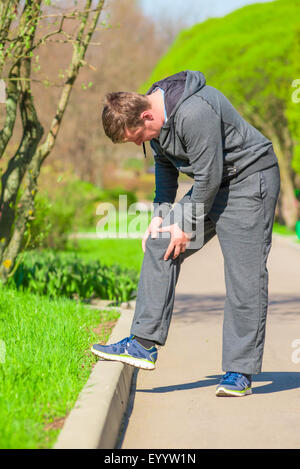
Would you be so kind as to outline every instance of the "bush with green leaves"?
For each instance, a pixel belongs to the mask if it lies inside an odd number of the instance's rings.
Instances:
[[[127,207],[138,201],[135,195],[132,191],[127,191],[121,188],[106,190],[102,190],[90,183],[79,180],[72,180],[65,184],[56,187],[54,193],[50,193],[45,191],[38,193],[35,200],[35,212],[32,220],[27,230],[24,244],[29,250],[38,247],[50,248],[60,250],[65,249],[70,232],[84,231],[94,227],[96,233],[96,227],[98,219],[96,212],[97,204],[104,202],[109,202],[118,208],[119,198],[120,195],[127,195]]]
[[[15,270],[14,274],[9,278],[8,285],[17,289],[31,292],[35,294],[46,295],[51,298],[62,296],[69,298],[89,299],[96,298],[114,300],[118,303],[135,299],[138,281],[138,272],[116,265],[107,266],[102,264],[99,260],[93,261],[86,261],[72,253],[56,253],[49,251],[40,252],[39,251],[22,253],[22,259]]]
[[[119,197],[122,195],[126,195],[127,199],[127,205],[128,207],[132,204],[137,202],[138,200],[134,192],[127,190],[124,189],[120,187],[119,187],[111,189],[107,189],[102,193],[101,202],[109,202],[113,204],[117,209],[118,207],[119,201]]]

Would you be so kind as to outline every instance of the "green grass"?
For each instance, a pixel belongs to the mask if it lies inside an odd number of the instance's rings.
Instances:
[[[95,358],[89,351],[91,344],[100,339],[93,329],[103,322],[115,320],[119,314],[115,311],[100,312],[70,300],[60,299],[52,300],[32,294],[16,292],[12,289],[0,287],[0,338],[1,342],[0,359],[0,447],[9,449],[14,448],[52,448],[60,429],[52,429],[53,422],[65,416],[73,407],[82,388],[89,377]],[[108,333],[99,340],[107,341]]]
[[[297,235],[295,230],[293,230],[289,228],[284,225],[281,225],[277,223],[274,223],[273,230],[274,233],[277,234],[282,235],[280,236],[292,237],[296,243],[300,243],[300,240]]]
[[[103,217],[99,215],[99,219],[97,225],[87,228],[85,227],[81,228],[79,227],[77,231],[80,232],[97,233],[95,232],[104,233],[139,233],[142,237],[151,221],[152,215],[151,211],[143,212],[139,212],[135,214],[130,214],[126,212],[112,211],[108,214]]]
[[[117,264],[122,267],[126,267],[130,269],[134,269],[139,272],[142,264],[144,254],[142,248],[142,243],[141,239],[98,239],[96,240],[82,239],[70,240],[67,247],[67,252],[75,252],[78,256],[82,257],[86,260],[99,260],[104,264],[108,265]]]
[[[119,314],[115,312],[103,312],[101,318],[98,312],[73,301],[61,298],[53,300],[33,294],[0,287],[0,339],[6,348],[5,362],[1,364],[1,342],[0,347],[0,448],[48,448],[52,447],[60,430],[51,428],[57,420],[64,417],[73,407],[81,390],[88,378],[95,358],[89,351],[91,343],[107,340],[108,335],[100,340],[93,330],[101,323],[115,319]],[[143,260],[143,253],[140,239],[104,239],[102,240],[83,240],[69,241],[67,252],[74,252],[85,260],[98,260],[107,265],[115,264],[139,271]]]
[[[274,223],[273,230],[274,233],[282,235],[291,236],[296,236],[295,230],[292,230],[287,227],[283,225],[277,224],[279,223]]]

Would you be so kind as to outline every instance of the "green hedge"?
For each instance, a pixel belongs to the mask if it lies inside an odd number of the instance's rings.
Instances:
[[[137,202],[137,198],[133,192],[119,188],[107,190],[102,190],[90,183],[79,180],[75,180],[67,183],[62,186],[57,186],[52,194],[46,191],[37,193],[35,200],[35,210],[33,219],[28,228],[26,234],[24,241],[24,245],[28,250],[40,247],[61,250],[65,249],[67,244],[68,236],[71,232],[75,232],[87,230],[94,226],[96,232],[96,225],[100,218],[96,213],[96,208],[99,203],[108,202],[118,208],[119,198],[120,195],[127,195],[127,206]]]
[[[19,290],[27,290],[33,293],[41,295],[46,295],[51,298],[62,296],[69,298],[89,299],[94,298],[98,298],[112,300],[116,300],[117,302],[128,301],[135,298],[138,281],[138,272],[116,265],[107,266],[102,264],[99,260],[91,261],[86,261],[72,253],[54,253],[50,251],[44,251],[42,252],[35,251],[31,252],[23,253],[22,260],[9,280],[8,285]]]

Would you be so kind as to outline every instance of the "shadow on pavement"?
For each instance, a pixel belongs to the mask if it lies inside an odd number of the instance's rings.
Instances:
[[[253,383],[254,385],[252,390],[253,394],[261,394],[277,392],[300,388],[300,372],[264,372],[253,376]],[[212,375],[205,377],[208,379],[203,379],[198,381],[168,386],[157,387],[150,389],[136,389],[136,392],[155,393],[164,393],[176,391],[182,391],[210,386],[217,386],[220,380],[222,375]],[[260,382],[270,382],[259,386],[256,384]]]
[[[214,379],[205,380],[201,380],[193,382],[181,384],[167,386],[157,387],[150,389],[136,389],[136,393],[137,392],[162,393],[187,390],[209,386],[216,385],[218,384],[221,377],[222,376],[219,376],[218,380],[216,376],[208,377],[208,378],[212,378]]]
[[[201,294],[176,294],[173,315],[173,319],[187,322],[191,322],[207,320],[213,318],[218,318],[222,319],[225,299],[224,295],[213,294],[209,295]],[[288,319],[300,318],[300,296],[294,295],[273,294],[269,296],[269,303],[268,314],[273,317],[277,316],[281,316]]]
[[[300,388],[300,372],[265,372],[253,377],[253,383],[269,381],[271,382],[260,386],[255,386],[252,393],[258,394],[271,393],[289,390],[293,389]]]

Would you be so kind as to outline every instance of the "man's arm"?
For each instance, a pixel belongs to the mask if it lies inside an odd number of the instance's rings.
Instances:
[[[155,165],[155,187],[154,210],[151,221],[143,237],[142,244],[143,251],[145,252],[146,242],[149,235],[156,238],[156,233],[164,218],[168,214],[171,209],[176,196],[178,185],[178,178],[179,172],[165,156],[159,154],[159,150],[153,142],[151,142],[151,147],[154,155]]]
[[[159,154],[157,150],[156,146],[151,143],[151,147],[153,151],[154,155],[155,165],[155,188],[154,209],[153,218],[157,216],[164,218],[171,208],[175,200],[177,192],[178,186],[178,177],[179,173],[176,167],[164,156]]]
[[[208,103],[197,98],[200,102],[198,106],[191,105],[184,112],[184,116],[179,119],[179,131],[185,143],[187,155],[193,170],[194,176],[194,184],[191,196],[190,203],[185,205],[183,216],[178,224],[181,229],[187,233],[192,231],[193,223],[201,223],[210,210],[220,186],[222,180],[223,166],[223,142],[221,118]],[[179,209],[175,203],[174,210]]]
[[[196,228],[198,233],[202,223],[204,224],[204,217],[209,213],[222,180],[223,166],[223,139],[222,134],[221,119],[207,103],[202,103],[196,107],[193,102],[189,109],[185,109],[184,117],[179,117],[179,132],[186,146],[186,153],[193,171],[194,177],[194,183],[192,192],[190,202],[183,205],[178,203],[173,206],[174,218],[174,224],[166,227],[156,229],[158,232],[171,231],[171,240],[164,257],[166,261],[174,250],[173,259],[185,251],[189,243],[189,240],[193,238]]]

